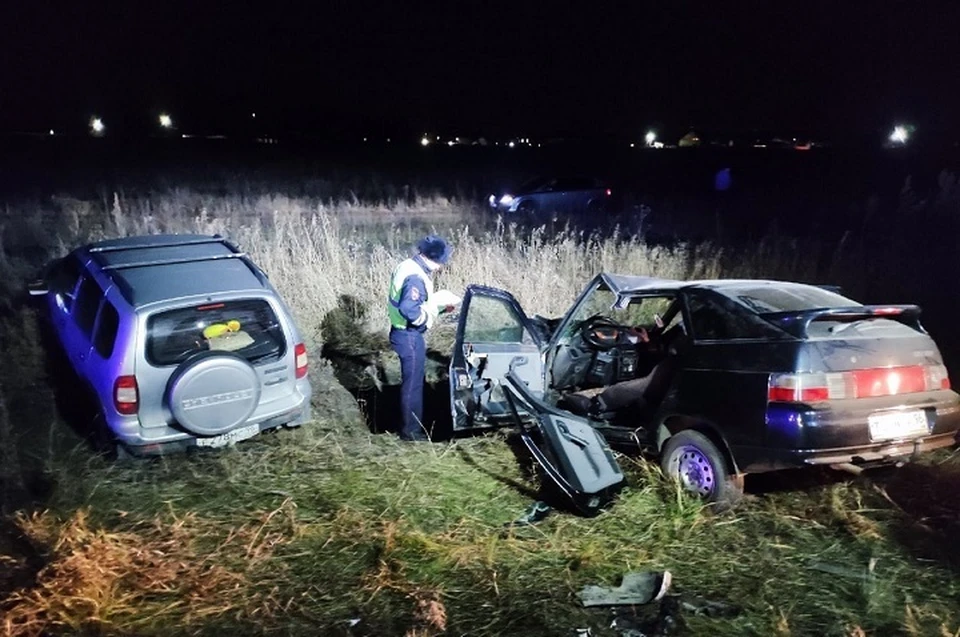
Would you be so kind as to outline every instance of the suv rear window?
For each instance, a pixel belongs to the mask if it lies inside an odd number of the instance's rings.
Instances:
[[[273,310],[265,300],[256,299],[215,303],[161,312],[148,318],[146,352],[148,363],[159,366],[179,364],[194,353],[210,350],[232,351],[253,363],[271,362],[280,358],[286,353],[286,340],[281,326]]]

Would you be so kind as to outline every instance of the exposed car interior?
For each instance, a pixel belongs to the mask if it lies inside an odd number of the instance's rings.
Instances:
[[[678,337],[686,334],[680,304],[674,296],[638,296],[617,304],[613,294],[598,289],[577,312],[586,318],[571,321],[566,334],[561,337],[550,362],[551,386],[558,396],[557,405],[582,413],[587,403],[581,398],[594,396],[604,389],[619,383],[650,377],[667,357],[676,355],[673,346]],[[669,379],[662,377],[668,366],[661,366],[657,385],[668,383]],[[618,413],[603,413],[604,418],[615,419]],[[638,384],[639,391],[643,392],[643,384]],[[603,301],[610,301],[603,309]]]

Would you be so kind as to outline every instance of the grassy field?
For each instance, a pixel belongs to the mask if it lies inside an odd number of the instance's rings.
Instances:
[[[616,585],[626,571],[670,569],[676,593],[732,604],[739,612],[719,617],[682,612],[680,635],[960,635],[960,452],[937,453],[920,464],[860,477],[815,472],[748,479],[749,499],[733,513],[716,515],[663,481],[655,465],[634,457],[620,457],[630,484],[614,505],[592,520],[557,511],[534,526],[508,526],[542,495],[532,465],[506,433],[413,447],[369,430],[354,398],[336,381],[331,363],[320,360],[324,320],[348,294],[367,310],[355,338],[376,343],[386,331],[382,302],[389,271],[419,235],[432,228],[452,238],[455,258],[438,283],[455,291],[474,281],[512,289],[527,309],[549,315],[560,314],[588,277],[603,269],[669,277],[766,276],[815,280],[849,271],[849,263],[870,261],[852,238],[847,250],[772,238],[744,252],[706,244],[663,247],[614,233],[594,238],[574,230],[524,229],[487,219],[476,209],[436,197],[398,206],[264,197],[211,196],[176,190],[138,199],[58,200],[31,215],[5,212],[0,343],[7,362],[0,370],[0,482],[4,515],[0,528],[0,630],[9,635],[325,634],[334,635],[575,635],[580,628],[611,636],[614,611],[581,608],[575,593],[586,584]],[[130,233],[186,230],[225,233],[253,255],[288,299],[310,344],[317,421],[302,428],[261,437],[225,451],[114,465],[95,455],[55,408],[58,370],[48,367],[35,312],[22,301],[19,282],[35,272],[37,262],[87,238]],[[450,344],[452,323],[435,331],[430,347],[441,356]],[[638,625],[657,617],[656,607],[619,611]],[[877,269],[845,276],[855,285]]]

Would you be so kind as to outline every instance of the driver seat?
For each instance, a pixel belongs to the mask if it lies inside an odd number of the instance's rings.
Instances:
[[[600,421],[611,421],[615,419],[618,413],[616,410],[606,410],[598,394],[590,396],[574,393],[569,394],[565,394],[558,402],[557,406],[577,415]]]

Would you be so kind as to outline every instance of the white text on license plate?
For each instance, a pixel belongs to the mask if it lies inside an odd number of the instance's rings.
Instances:
[[[902,438],[929,433],[929,427],[926,413],[921,410],[897,412],[869,415],[868,420],[871,440],[884,440]]]
[[[232,443],[247,439],[256,435],[259,433],[259,425],[253,424],[236,429],[220,435],[208,438],[196,438],[196,446],[217,448],[226,446]]]

